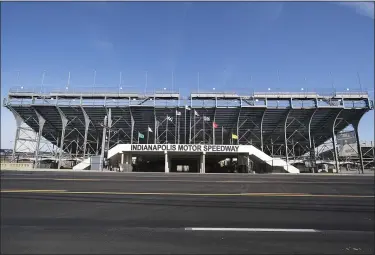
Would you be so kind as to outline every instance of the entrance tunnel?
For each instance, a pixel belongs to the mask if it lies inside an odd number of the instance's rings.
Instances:
[[[192,173],[245,173],[250,172],[252,163],[244,154],[236,153],[219,153],[215,154],[211,153],[193,153],[169,152],[166,154],[163,152],[136,152],[131,154],[128,154],[129,158],[132,158],[131,163],[132,167],[127,171],[138,172],[169,172]]]

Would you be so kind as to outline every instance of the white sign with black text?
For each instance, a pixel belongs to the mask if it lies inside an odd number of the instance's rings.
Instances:
[[[131,151],[142,151],[146,152],[161,151],[165,151],[186,152],[238,152],[239,146],[237,145],[215,145],[193,144],[134,144],[132,145],[131,146]]]

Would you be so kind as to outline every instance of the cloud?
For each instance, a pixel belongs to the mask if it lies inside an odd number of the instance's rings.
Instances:
[[[114,49],[114,44],[111,42],[107,40],[94,40],[94,41],[93,45],[95,49],[102,51],[110,51]]]
[[[339,4],[355,10],[357,14],[368,17],[374,19],[374,2],[341,2],[337,4]]]

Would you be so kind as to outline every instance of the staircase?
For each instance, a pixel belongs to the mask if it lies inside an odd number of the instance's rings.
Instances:
[[[90,167],[91,159],[92,158],[87,158],[85,159],[78,164],[73,167],[73,170],[86,170]]]

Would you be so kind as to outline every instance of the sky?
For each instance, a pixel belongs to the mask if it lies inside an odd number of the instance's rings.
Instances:
[[[265,91],[269,88],[273,91],[304,91],[330,92],[334,88],[339,91],[367,89],[373,99],[374,91],[374,2],[368,2],[156,2],[1,2],[1,97],[5,98],[10,87],[40,88],[42,83],[42,73],[45,72],[44,89],[65,88],[70,71],[70,88],[104,87],[117,90],[120,83],[126,90],[137,91],[149,91],[160,90],[164,88],[178,90],[186,96],[193,91],[210,91],[236,92]],[[2,106],[1,111],[1,148],[12,148],[15,132],[15,121],[10,112]],[[374,110],[364,116],[360,124],[361,140],[374,140]],[[94,69],[96,74],[94,83]]]

